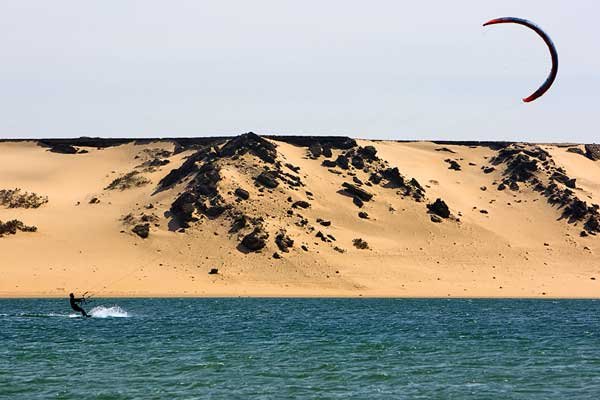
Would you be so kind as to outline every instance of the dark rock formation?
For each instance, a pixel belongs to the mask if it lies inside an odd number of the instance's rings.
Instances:
[[[337,166],[337,164],[336,162],[331,160],[325,159],[322,163],[321,165],[328,168],[333,168]]]
[[[442,199],[438,198],[434,203],[426,205],[430,213],[437,215],[443,218],[449,218],[450,214],[450,211],[447,205]]]
[[[213,275],[218,274],[218,269],[216,268],[211,268],[208,273],[209,275]]]
[[[358,216],[363,219],[369,219],[369,217],[368,213],[364,212],[362,212],[362,211],[358,213]]]
[[[579,154],[585,156],[586,154],[581,148],[577,147],[571,147],[566,150],[568,152]]]

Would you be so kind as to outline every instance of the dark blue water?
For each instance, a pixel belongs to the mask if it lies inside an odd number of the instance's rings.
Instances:
[[[96,306],[117,306],[122,309],[95,308],[93,319],[70,318],[67,300],[0,300],[0,398],[23,399],[132,399],[255,399],[286,398],[309,399],[390,399],[395,398],[450,399],[476,398],[481,399],[600,399],[600,301],[491,300],[203,299],[109,299],[96,301]]]

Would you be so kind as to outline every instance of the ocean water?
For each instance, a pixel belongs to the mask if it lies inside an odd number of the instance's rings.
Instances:
[[[100,299],[87,307],[95,306],[92,318],[84,319],[72,314],[66,300],[0,300],[0,399],[402,399],[600,399],[600,301],[574,300],[466,300],[324,299]]]

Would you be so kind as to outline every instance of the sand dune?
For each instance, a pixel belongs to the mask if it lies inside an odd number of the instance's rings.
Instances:
[[[48,198],[48,202],[31,208],[0,206],[0,221],[19,220],[38,231],[9,233],[0,236],[0,297],[63,296],[71,291],[89,291],[98,296],[360,296],[453,297],[600,297],[600,248],[598,240],[598,209],[592,205],[600,202],[600,162],[556,145],[510,144],[452,144],[326,139],[308,149],[310,138],[276,139],[245,135],[228,142],[224,138],[200,143],[171,140],[111,143],[105,147],[93,145],[54,148],[33,141],[0,143],[0,190],[16,189]],[[450,217],[434,216],[427,206],[440,197],[449,207]],[[276,242],[276,238],[293,240],[286,253]],[[368,249],[358,249],[353,243],[358,238],[368,243]],[[242,199],[235,189],[247,190],[248,199]]]

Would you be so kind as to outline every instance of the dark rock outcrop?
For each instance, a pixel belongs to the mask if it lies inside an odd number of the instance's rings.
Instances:
[[[224,157],[232,157],[236,155],[242,155],[249,152],[258,157],[262,160],[273,165],[277,156],[276,146],[272,143],[264,139],[252,132],[249,132],[238,136],[228,141],[219,151],[219,156]]]
[[[586,157],[593,161],[597,161],[600,160],[600,144],[586,144],[585,147],[585,153]]]

